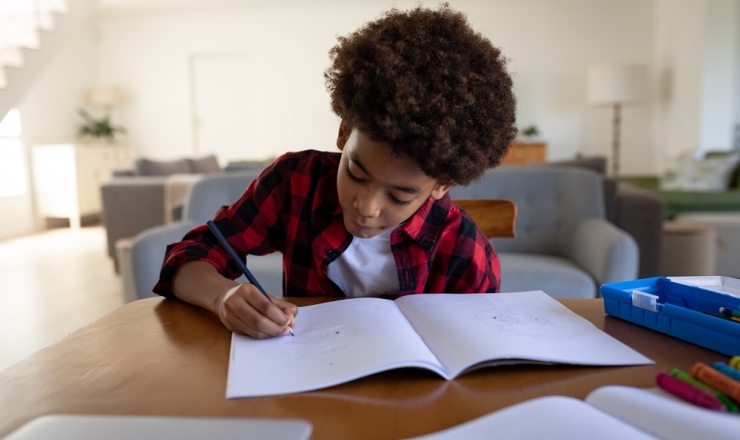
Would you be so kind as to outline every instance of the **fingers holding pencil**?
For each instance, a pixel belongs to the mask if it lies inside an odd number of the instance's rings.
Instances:
[[[265,297],[253,284],[240,284],[226,292],[219,301],[218,314],[223,324],[231,331],[247,335],[258,339],[262,339],[292,334],[292,330],[298,310],[296,306],[276,298],[270,299]]]
[[[253,286],[270,303],[269,305],[253,296],[246,296],[247,302],[250,307],[244,307],[243,303],[239,302],[241,295],[234,301],[239,308],[243,313],[236,315],[237,320],[249,319],[243,323],[251,328],[252,332],[244,330],[246,334],[252,335],[253,332],[260,335],[267,335],[262,337],[278,336],[286,333],[294,336],[292,328],[294,325],[294,318],[297,313],[297,307],[281,300],[274,299],[265,291],[223,234],[214,221],[210,220],[206,222],[208,227],[239,269],[247,278],[252,285],[246,289],[238,288],[235,292],[254,292]],[[281,311],[290,310],[289,319],[285,325],[287,328],[284,333],[279,334],[265,333],[259,328],[266,325],[269,331],[272,325],[250,312],[252,308],[258,310],[263,316],[271,318],[274,323],[278,323],[283,321],[282,317],[277,316],[274,305],[277,300],[282,304],[278,307]],[[227,292],[222,303],[224,303],[233,294]]]

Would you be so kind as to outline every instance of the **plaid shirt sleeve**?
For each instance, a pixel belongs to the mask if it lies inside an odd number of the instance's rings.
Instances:
[[[239,256],[245,258],[247,254],[263,255],[274,251],[279,245],[281,235],[274,232],[279,229],[280,211],[286,193],[280,187],[288,167],[287,160],[277,160],[263,171],[257,179],[250,184],[240,199],[230,206],[223,206],[216,213],[214,221]],[[154,287],[153,292],[173,299],[172,279],[177,268],[188,261],[205,261],[213,265],[222,276],[233,279],[237,278],[241,272],[206,225],[200,225],[186,234],[182,241],[172,244],[167,247],[159,281]]]

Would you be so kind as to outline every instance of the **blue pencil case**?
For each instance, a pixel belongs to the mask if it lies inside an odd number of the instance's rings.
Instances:
[[[721,307],[740,311],[740,280],[726,277],[657,277],[601,285],[600,291],[604,300],[605,313],[730,356],[740,355],[740,323],[728,317],[717,316]]]

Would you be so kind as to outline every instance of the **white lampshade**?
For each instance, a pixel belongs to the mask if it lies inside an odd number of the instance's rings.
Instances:
[[[107,108],[115,107],[123,102],[123,93],[119,87],[111,85],[94,85],[88,89],[87,97],[87,101],[90,105],[98,107]]]
[[[608,105],[636,103],[645,99],[646,95],[647,72],[645,66],[633,65],[614,65],[603,64],[590,66],[588,74],[588,100],[591,105]]]

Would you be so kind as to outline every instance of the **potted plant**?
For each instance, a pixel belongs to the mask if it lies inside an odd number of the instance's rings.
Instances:
[[[80,108],[77,113],[82,117],[84,121],[78,128],[78,136],[83,139],[90,138],[97,140],[103,140],[112,143],[116,134],[119,133],[125,135],[126,131],[125,127],[113,125],[110,121],[110,116],[107,114],[101,118],[97,119],[84,109]]]
[[[536,142],[540,134],[540,131],[536,125],[533,124],[523,128],[520,133],[524,141],[529,143]]]

